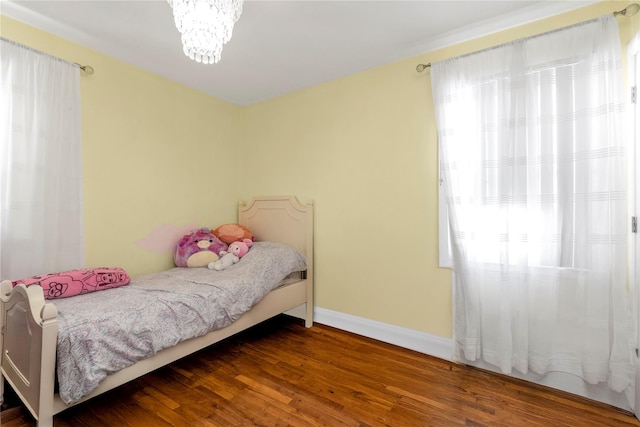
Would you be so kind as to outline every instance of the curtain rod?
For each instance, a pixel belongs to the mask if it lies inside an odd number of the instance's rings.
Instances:
[[[42,51],[35,49],[31,47],[15,41],[2,37],[0,37],[0,40],[8,42],[37,53],[61,60],[68,63],[73,64],[79,67],[83,71],[90,75],[94,73],[94,68],[89,65],[83,65],[76,62],[71,62]]]
[[[640,6],[638,3],[634,3],[621,10],[612,12],[614,17],[619,15],[623,16],[628,17],[634,16],[640,10]],[[426,69],[431,67],[431,62],[426,64],[418,64],[416,67],[416,71],[420,73]]]

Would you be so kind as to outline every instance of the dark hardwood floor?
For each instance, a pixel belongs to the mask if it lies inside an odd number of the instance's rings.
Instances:
[[[606,405],[542,387],[449,362],[321,325],[306,329],[298,320],[281,316],[61,413],[54,418],[56,427],[79,426],[407,426],[640,426],[631,414]],[[35,421],[11,394],[7,392],[7,401],[0,415],[0,424],[4,427],[35,426]]]

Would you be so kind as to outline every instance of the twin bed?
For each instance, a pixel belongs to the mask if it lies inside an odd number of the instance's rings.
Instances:
[[[274,316],[285,312],[304,319],[307,327],[313,324],[313,206],[300,204],[292,197],[255,198],[249,205],[239,205],[237,222],[253,232],[256,243],[242,261],[221,272],[200,268],[176,268],[168,271],[133,279],[128,286],[47,302],[39,286],[14,286],[9,280],[0,283],[0,337],[1,359],[0,402],[5,381],[10,384],[37,421],[39,427],[52,426],[55,414],[255,325]],[[146,305],[157,309],[143,312],[137,308],[142,304],[133,302],[139,293]],[[134,319],[129,326],[125,326],[124,316]],[[151,329],[156,329],[165,335],[153,335]],[[180,311],[183,306],[190,307],[184,312]]]

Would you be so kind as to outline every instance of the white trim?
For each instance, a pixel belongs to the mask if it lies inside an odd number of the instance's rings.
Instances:
[[[629,130],[628,140],[628,197],[629,217],[638,216],[640,203],[640,174],[637,166],[640,161],[640,147],[639,143],[640,135],[640,115],[638,109],[638,100],[634,103],[630,102],[630,96],[627,92],[628,118],[628,125],[624,128]],[[636,343],[640,342],[640,319],[638,311],[640,306],[640,296],[638,292],[638,270],[640,263],[640,243],[638,239],[638,233],[634,234],[631,229],[631,221],[629,221],[628,246],[628,276],[629,284],[633,298],[633,309]],[[640,85],[639,71],[640,33],[636,33],[633,39],[627,47],[628,66],[628,89]],[[636,354],[635,372],[635,389],[629,397],[634,406],[636,417],[640,419],[640,361]]]
[[[579,377],[565,372],[550,372],[544,375],[541,375],[530,372],[523,374],[517,371],[512,371],[508,376],[563,391],[620,408],[627,411],[632,411],[629,400],[624,392],[616,392],[610,389],[606,383],[593,384],[589,384]],[[483,361],[477,361],[468,364],[475,367],[502,374],[498,368]]]
[[[75,41],[84,46],[93,46],[95,50],[98,50],[102,52],[111,47],[109,43],[85,32],[58,21],[48,16],[33,11],[14,0],[2,0],[1,14],[6,16],[58,36],[67,40]]]
[[[326,309],[314,307],[314,322],[326,325],[419,352],[442,359],[451,361],[453,353],[453,339],[430,334],[388,324]],[[514,371],[509,376],[553,388],[598,401],[629,411],[631,407],[624,393],[618,393],[610,390],[606,384],[590,385],[577,376],[559,372],[551,372],[543,376],[531,373],[523,374]],[[497,368],[482,362],[471,365],[483,369],[500,373]]]
[[[575,0],[573,1],[550,1],[538,2],[528,7],[520,9],[518,11],[497,16],[487,20],[481,21],[463,28],[441,34],[435,39],[427,43],[424,43],[417,47],[407,49],[404,56],[410,57],[422,54],[458,44],[468,41],[544,19],[591,5],[599,2],[601,0]]]
[[[413,350],[446,360],[451,360],[453,352],[453,343],[452,339],[413,330],[355,316],[317,307],[314,310],[314,322],[330,326],[384,342]]]

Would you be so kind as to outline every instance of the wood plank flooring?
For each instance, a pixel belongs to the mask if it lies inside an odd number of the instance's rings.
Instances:
[[[280,316],[252,329],[158,370],[96,398],[58,414],[54,419],[56,427],[75,426],[129,426],[133,427],[164,426],[411,426],[555,426],[640,426],[639,422],[630,414],[613,407],[535,385],[442,360],[321,325],[307,329],[296,319]],[[4,427],[36,426],[35,422],[22,406],[8,395],[8,401],[0,415],[0,424]]]

